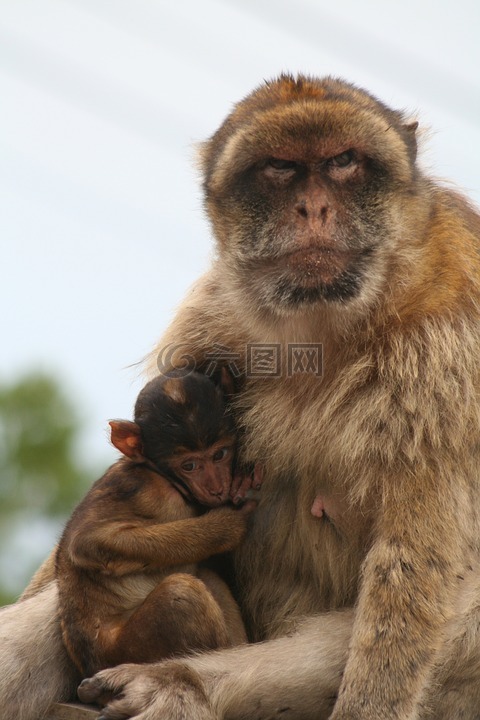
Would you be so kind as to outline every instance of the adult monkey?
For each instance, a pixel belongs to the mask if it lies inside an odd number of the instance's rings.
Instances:
[[[104,671],[82,685],[82,698],[94,698],[112,690],[123,694],[104,710],[103,717],[173,718],[327,718],[351,720],[475,719],[480,703],[480,652],[477,646],[479,574],[474,562],[479,550],[480,384],[478,361],[480,347],[479,218],[463,199],[423,176],[416,166],[415,125],[358,89],[338,81],[283,77],[259,89],[238,105],[202,151],[206,203],[218,243],[218,259],[190,296],[158,349],[182,341],[200,368],[216,342],[243,356],[247,344],[279,343],[286,356],[290,343],[322,343],[324,355],[323,378],[311,373],[247,378],[238,402],[238,415],[244,427],[244,458],[262,460],[266,469],[262,496],[249,537],[237,555],[237,572],[252,638],[264,643],[159,665],[122,667]],[[55,640],[48,646],[56,659]]]

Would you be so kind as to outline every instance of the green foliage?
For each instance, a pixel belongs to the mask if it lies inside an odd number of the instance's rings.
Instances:
[[[0,605],[13,599],[13,595],[20,591],[34,568],[32,564],[40,562],[43,554],[34,559],[21,557],[17,549],[19,537],[34,533],[40,523],[50,528],[53,541],[59,524],[70,512],[75,503],[90,485],[94,477],[93,471],[87,467],[80,457],[76,446],[81,425],[72,403],[56,380],[46,374],[30,373],[8,385],[0,383]],[[50,547],[41,549],[47,555]]]
[[[47,516],[63,514],[70,509],[74,498],[78,497],[79,489],[88,485],[89,475],[75,457],[75,443],[80,426],[71,404],[55,380],[45,375],[31,374],[20,379],[10,386],[0,388],[0,475],[2,479],[0,486],[0,513],[9,515],[27,507]]]

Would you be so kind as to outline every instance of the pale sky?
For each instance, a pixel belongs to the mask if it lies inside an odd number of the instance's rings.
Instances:
[[[264,80],[284,71],[341,76],[366,88],[394,107],[410,109],[430,131],[424,162],[438,177],[450,179],[479,202],[480,94],[480,4],[474,0],[331,1],[317,0],[61,0],[0,0],[0,98],[1,326],[0,379],[11,379],[25,369],[53,370],[67,385],[87,425],[83,446],[92,457],[107,462],[115,456],[106,441],[105,426],[110,417],[130,417],[134,399],[141,385],[137,369],[127,368],[147,353],[166,326],[186,289],[208,264],[211,245],[193,162],[195,142],[211,135],[235,102]]]

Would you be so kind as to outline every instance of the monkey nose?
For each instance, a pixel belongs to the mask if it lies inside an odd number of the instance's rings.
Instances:
[[[295,210],[300,217],[314,224],[319,221],[322,223],[326,221],[329,209],[328,204],[324,202],[322,203],[314,203],[303,200],[300,201],[295,204]]]
[[[296,211],[301,217],[306,218],[308,217],[308,212],[305,201],[300,201],[295,205],[295,209]]]

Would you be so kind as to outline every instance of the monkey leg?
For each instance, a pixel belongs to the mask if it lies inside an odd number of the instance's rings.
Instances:
[[[175,710],[179,689],[185,690],[194,705],[189,719],[224,718],[231,720],[250,717],[258,720],[275,717],[281,711],[280,717],[323,720],[330,714],[340,682],[347,654],[353,619],[352,611],[330,613],[305,621],[294,635],[276,640],[145,666],[128,665],[102,672],[95,678],[86,682],[79,694],[84,701],[93,700],[106,690],[124,693],[124,698],[112,701],[111,708],[120,703],[126,716],[144,713],[142,720],[174,719],[186,716]],[[38,720],[52,703],[73,697],[77,674],[63,647],[58,619],[57,583],[53,583],[32,599],[0,609],[0,713],[17,720]],[[480,622],[480,584],[470,595],[470,605],[456,616],[438,660],[417,718],[432,720],[478,720],[480,703]],[[104,717],[113,717],[106,709]]]
[[[100,631],[98,638],[99,654],[109,667],[125,662],[151,662],[196,650],[203,650],[220,648],[229,646],[229,637],[224,615],[213,595],[202,580],[186,573],[175,573],[164,578],[133,613],[119,626],[109,626]]]
[[[244,720],[248,718],[267,720],[277,717],[292,720],[327,720],[332,713],[347,657],[354,616],[351,610],[330,613],[305,620],[291,636],[146,666],[125,665],[100,673],[80,686],[79,695],[84,702],[94,701],[103,695],[113,693],[114,698],[101,714],[106,720],[141,715],[142,720],[179,720],[184,717],[184,706],[189,708],[189,720]],[[419,720],[478,720],[480,703],[480,605],[472,597],[472,607],[455,619],[448,629],[446,640],[415,716]],[[183,705],[179,707],[178,698],[181,693]]]
[[[31,597],[42,591],[45,587],[55,580],[55,564],[56,560],[57,546],[55,546],[49,555],[35,573],[20,597],[19,600],[22,601]]]
[[[37,720],[44,717],[47,710],[52,703],[68,700],[75,696],[75,689],[81,677],[75,669],[63,646],[58,615],[58,597],[56,583],[52,582],[48,587],[31,598],[0,609],[0,717],[18,720]]]
[[[480,568],[475,565],[470,571],[464,573],[464,578],[461,584],[456,614],[446,627],[444,643],[435,662],[431,682],[427,685],[418,715],[421,720],[478,720],[480,716]]]
[[[189,720],[244,720],[248,718],[263,720],[279,717],[291,720],[326,720],[332,712],[346,659],[354,612],[345,611],[326,614],[301,623],[294,634],[262,643],[251,644],[146,666],[125,665],[101,672],[93,678],[82,683],[77,693],[85,703],[113,693],[115,697],[102,712],[102,717],[109,719],[141,715],[142,720],[179,720],[186,716],[178,705],[179,694],[189,710]]]
[[[239,607],[232,595],[226,583],[214,572],[206,568],[200,568],[198,572],[198,576],[205,584],[212,594],[223,614],[225,621],[229,640],[228,645],[233,646],[242,644],[247,642],[247,637],[243,621]]]

